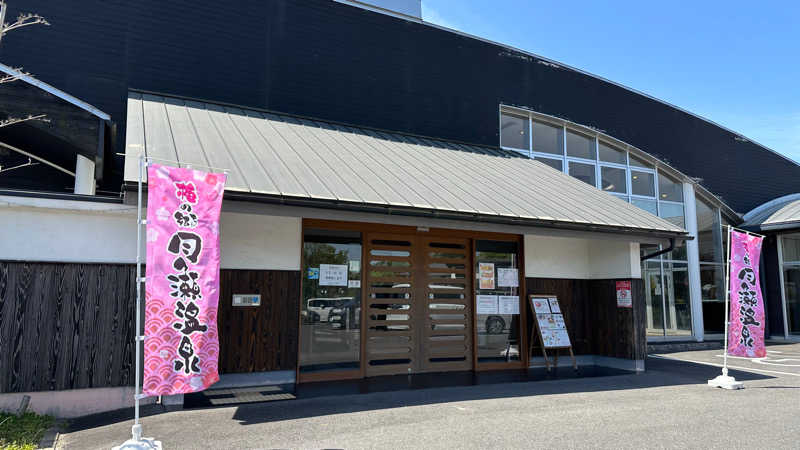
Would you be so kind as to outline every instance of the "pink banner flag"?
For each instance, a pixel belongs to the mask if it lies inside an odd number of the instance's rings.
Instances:
[[[759,265],[762,241],[761,237],[735,231],[731,231],[730,236],[731,253],[730,258],[730,322],[728,334],[728,351],[730,355],[746,357],[766,357],[766,352],[764,340],[765,322],[765,313],[759,277]]]
[[[152,164],[148,168],[147,238],[145,327],[143,393],[150,396],[189,393],[203,390],[219,380],[218,369],[219,345],[217,327],[220,258],[219,235],[219,221],[226,175]]]

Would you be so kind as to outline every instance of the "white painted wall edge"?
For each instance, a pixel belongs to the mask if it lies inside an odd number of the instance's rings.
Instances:
[[[132,408],[134,404],[134,387],[110,387],[108,388],[98,388],[56,391],[46,391],[19,393],[8,393],[0,394],[0,411],[16,412],[24,395],[30,396],[29,410],[40,414],[44,414],[59,418],[73,418],[127,408]],[[149,397],[141,400],[141,404],[155,404],[156,397]]]
[[[0,200],[0,220],[4,232],[0,234],[0,259],[8,260],[46,262],[129,264],[135,263],[136,251],[136,207],[120,204],[2,196]],[[223,269],[277,270],[300,270],[302,220],[298,217],[291,217],[223,211],[220,225],[221,265]],[[145,241],[142,246],[144,254]]]
[[[599,232],[572,230],[539,226],[520,226],[479,222],[472,222],[465,220],[439,219],[435,218],[380,214],[321,208],[301,207],[240,201],[223,203],[223,211],[230,211],[304,218],[333,220],[419,227],[431,227],[461,230],[481,231],[513,234],[612,240],[669,245],[669,239],[650,236],[633,236],[629,233],[619,232]]]

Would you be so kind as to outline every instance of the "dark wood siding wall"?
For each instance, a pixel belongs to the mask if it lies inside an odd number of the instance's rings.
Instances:
[[[220,358],[219,367],[221,373],[238,373],[296,369],[298,354],[300,271],[221,270],[221,291],[219,307],[218,323],[220,338]],[[261,294],[261,305],[256,307],[232,306],[232,294]]]
[[[0,392],[17,392],[72,389],[129,385],[133,383],[133,343],[135,306],[135,267],[131,265],[69,264],[49,263],[0,262]]]
[[[615,280],[584,280],[572,279],[526,278],[527,295],[536,294],[556,294],[564,314],[574,351],[578,354],[590,354],[630,359],[645,359],[646,353],[644,286],[641,279],[632,279],[632,290],[633,308],[617,308],[616,300]],[[531,316],[528,322],[534,323]]]
[[[125,386],[134,384],[133,345],[135,310],[135,265],[40,263],[0,261],[0,393]],[[222,270],[219,321],[221,351],[220,366],[221,373],[279,370],[294,370],[297,362],[298,319],[300,271],[266,271]],[[262,294],[262,304],[259,308],[231,307],[232,293]]]

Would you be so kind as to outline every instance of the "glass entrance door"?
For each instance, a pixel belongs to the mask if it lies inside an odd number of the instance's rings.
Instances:
[[[519,365],[522,360],[521,349],[523,345],[521,332],[522,328],[520,310],[520,302],[525,300],[520,297],[518,241],[475,240],[475,258],[473,266],[476,272],[475,289],[475,302],[480,306],[476,312],[476,331],[477,360],[479,364]]]
[[[300,342],[299,369],[301,379],[358,377],[360,373],[361,335],[361,261],[362,255],[361,234],[354,231],[306,229],[304,233]]]

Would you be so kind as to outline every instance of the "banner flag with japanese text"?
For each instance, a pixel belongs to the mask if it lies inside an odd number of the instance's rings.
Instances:
[[[220,256],[219,233],[219,220],[226,175],[152,164],[148,168],[145,312],[143,393],[150,396],[188,393],[204,390],[219,380],[218,369],[219,345],[217,326]]]
[[[730,355],[745,357],[765,357],[766,353],[764,338],[765,328],[765,313],[759,275],[759,265],[762,242],[762,238],[752,235],[731,230],[730,237],[730,309],[728,339],[728,351]]]

